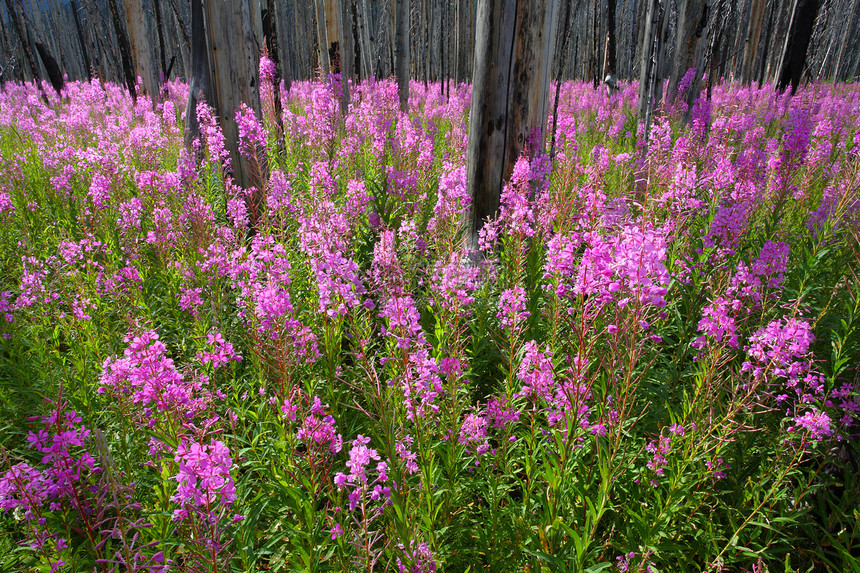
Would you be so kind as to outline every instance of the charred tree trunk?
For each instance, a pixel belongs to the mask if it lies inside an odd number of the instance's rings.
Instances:
[[[5,0],[7,10],[9,13],[13,28],[24,53],[25,58],[30,69],[33,77],[37,84],[41,78],[40,70],[31,49],[28,41],[23,32],[16,6],[16,0]]]
[[[41,42],[36,42],[35,45],[38,53],[48,76],[50,83],[58,95],[60,95],[64,84],[63,79],[63,75],[57,62],[52,56],[46,47]]]
[[[557,25],[558,3],[553,0],[479,0],[477,8],[473,82],[468,141],[467,175],[470,197],[471,248],[476,249],[479,230],[487,219],[495,216],[499,208],[503,182],[509,177],[518,158],[523,151],[535,154],[543,152],[554,37]]]
[[[349,91],[349,82],[352,76],[354,53],[352,47],[352,23],[350,5],[349,0],[342,0],[340,3],[341,9],[340,20],[341,18],[339,48],[340,64],[342,88],[342,96],[340,105],[343,116],[347,115],[350,98]]]
[[[661,25],[664,15],[664,8],[662,0],[650,0],[645,21],[644,35],[641,50],[640,78],[639,89],[639,115],[644,125],[644,139],[647,143],[658,88],[657,84],[661,82],[659,75],[660,63],[660,57],[662,53],[661,38]]]
[[[123,3],[125,10],[129,45],[131,49],[131,59],[133,63],[134,75],[140,77],[143,81],[144,90],[155,100],[159,91],[159,75],[151,51],[151,35],[150,16],[145,0],[125,0]]]
[[[327,80],[331,72],[330,67],[330,60],[328,54],[328,43],[325,16],[326,18],[324,0],[315,0],[316,13],[317,33],[319,57],[319,67],[323,78]]]
[[[799,85],[804,69],[807,51],[810,41],[815,20],[823,0],[796,0],[792,14],[779,67],[779,75],[776,88],[783,90],[790,85],[793,93]]]
[[[198,139],[200,134],[197,113],[197,103],[202,102],[209,103],[213,101],[211,84],[209,55],[202,0],[191,0],[191,73],[188,102],[186,108],[185,143],[186,147],[191,148],[194,140]]]
[[[566,2],[565,4],[563,25],[561,33],[560,43],[560,59],[556,75],[556,91],[553,109],[553,118],[550,149],[550,158],[555,159],[556,136],[558,109],[560,98],[560,90],[565,66],[569,40],[571,29],[570,23],[571,19],[571,15],[577,11],[579,6],[579,0],[577,0],[575,8]]]
[[[845,78],[845,75],[840,73],[849,41],[850,35],[853,30],[859,4],[857,0],[852,0],[852,5],[850,12],[849,20],[844,23],[845,27],[843,33],[836,61],[834,66],[833,77],[834,81],[839,81]]]
[[[760,40],[766,5],[766,0],[752,0],[752,3],[746,36],[745,40],[743,64],[741,76],[741,80],[743,84],[747,85],[751,83],[753,75],[753,71]]]
[[[129,40],[124,28],[115,0],[108,0],[109,7],[120,53],[123,74],[132,99],[136,101],[136,79],[134,63],[132,59],[132,52]]]
[[[398,86],[398,93],[401,111],[408,112],[409,80],[409,49],[410,43],[409,39],[410,31],[409,26],[410,0],[395,0],[395,57],[396,79]]]
[[[675,92],[681,80],[691,68],[696,68],[695,74],[697,77],[703,74],[701,58],[703,52],[702,48],[706,42],[706,30],[708,21],[709,9],[708,0],[683,0],[680,4],[673,65],[669,83],[669,92]]]
[[[156,23],[156,28],[158,40],[161,78],[161,82],[164,82],[168,80],[168,70],[165,49],[165,44],[163,28],[163,21],[160,3],[160,0],[153,0],[153,4]]]
[[[79,40],[81,52],[86,70],[85,72],[88,80],[92,80],[92,64],[90,60],[86,42],[84,36],[81,25],[78,5],[76,0],[71,0],[71,6],[74,17],[74,20],[77,36]]]
[[[607,0],[606,21],[607,26],[606,45],[604,71],[603,70],[604,81],[611,89],[615,89],[617,68],[617,58],[616,51],[617,47],[616,36],[616,0]]]

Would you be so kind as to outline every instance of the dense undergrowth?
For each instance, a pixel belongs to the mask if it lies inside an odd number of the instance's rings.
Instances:
[[[722,82],[695,105],[690,126],[683,126],[684,104],[667,101],[645,147],[635,113],[635,85],[609,96],[579,82],[562,86],[556,158],[520,159],[503,194],[501,215],[481,232],[481,256],[465,251],[465,158],[469,89],[412,84],[409,115],[399,114],[394,82],[353,85],[349,115],[341,118],[335,84],[298,83],[282,95],[284,132],[279,134],[272,89],[263,67],[263,125],[247,109],[238,113],[244,153],[256,167],[254,190],[235,186],[216,120],[201,106],[202,141],[194,154],[181,148],[187,86],[172,83],[158,105],[111,85],[69,83],[62,99],[9,83],[0,94],[0,442],[0,569],[7,571],[477,571],[860,571],[858,444],[860,96],[859,86],[816,84],[789,95]]]

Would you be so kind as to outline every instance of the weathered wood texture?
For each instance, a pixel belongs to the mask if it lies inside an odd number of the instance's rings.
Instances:
[[[410,0],[395,0],[395,8],[394,12],[395,22],[395,57],[396,77],[398,85],[398,95],[401,111],[408,111],[409,82],[410,28]]]
[[[253,166],[238,152],[238,129],[235,118],[238,107],[245,102],[260,118],[260,105],[258,75],[259,59],[263,44],[261,13],[258,0],[233,0],[229,2],[206,2],[205,17],[213,100],[211,104],[220,120],[226,144],[230,154],[236,183],[245,188],[259,186],[260,182],[253,179],[254,173]]]
[[[822,4],[822,0],[795,0],[790,22],[788,33],[785,38],[785,43],[778,70],[777,87],[783,90],[790,85],[794,91],[799,85],[803,72],[814,23]]]
[[[108,81],[134,82],[140,75],[146,92],[156,91],[162,75],[187,78],[191,71],[191,0],[0,0],[0,81],[47,77],[47,71],[35,48],[38,41],[71,80],[95,77]],[[705,44],[701,56],[688,46],[694,24],[689,8],[702,0],[664,2],[665,22],[660,25],[659,75],[677,81],[695,61],[712,70],[714,81],[724,76],[745,82],[778,80],[784,68],[787,38],[795,9],[808,4],[784,0],[710,0],[708,25],[698,45]],[[354,36],[353,47],[343,46],[355,63],[353,76],[357,79],[395,77],[396,36],[393,0],[275,0],[272,24],[277,33],[277,57],[284,81],[315,77],[325,63],[330,71],[333,48]],[[650,0],[586,0],[571,21],[571,35],[561,68],[562,78],[602,79],[612,67],[620,81],[641,77],[641,63],[653,56],[653,34],[646,38],[645,25]],[[442,80],[467,81],[471,78],[476,0],[411,0],[409,19],[409,77],[425,81]],[[860,63],[860,0],[817,0],[821,4],[818,18],[802,18],[811,28],[800,79],[858,79]],[[341,40],[340,31],[345,6],[352,15],[352,35],[347,25]],[[553,49],[553,61],[562,61],[560,46]],[[325,62],[318,57],[321,51],[329,56]],[[18,22],[22,34],[16,33],[14,19]],[[574,0],[558,0],[563,7]],[[617,65],[610,65],[614,50]],[[317,23],[326,31],[321,36]]]
[[[471,246],[476,247],[478,233],[487,218],[493,216],[498,210],[503,182],[509,177],[516,161],[524,150],[532,154],[543,151],[551,68],[550,64],[558,15],[558,2],[551,0],[479,0],[477,8],[470,122],[468,141],[467,176],[470,195]]]

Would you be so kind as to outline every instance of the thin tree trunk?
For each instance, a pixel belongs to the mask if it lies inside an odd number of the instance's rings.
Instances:
[[[607,0],[606,22],[607,24],[607,34],[604,71],[603,72],[604,79],[608,84],[611,77],[611,83],[614,85],[617,65],[616,44],[616,0]]]
[[[316,11],[317,33],[319,57],[319,66],[323,79],[327,80],[331,72],[330,67],[330,62],[328,52],[328,47],[329,43],[327,37],[324,0],[315,0]]]
[[[400,105],[400,111],[408,112],[409,80],[409,63],[410,29],[409,25],[410,5],[410,0],[395,0],[395,57],[396,79],[398,87],[398,94]]]
[[[197,113],[197,103],[202,102],[209,103],[213,101],[208,44],[206,37],[202,0],[191,0],[191,41],[191,72],[189,94],[186,110],[186,119],[184,139],[186,147],[191,148],[194,140],[198,139],[200,134]]]
[[[156,27],[158,39],[161,77],[161,81],[167,81],[167,63],[165,49],[162,14],[160,4],[160,0],[152,0],[153,4],[156,21]]]
[[[550,149],[550,156],[551,160],[555,158],[556,137],[558,113],[558,109],[560,98],[560,91],[568,48],[569,38],[571,30],[570,24],[571,14],[577,12],[579,5],[579,0],[577,0],[576,6],[572,8],[569,2],[565,2],[563,26],[561,40],[560,59],[556,75],[556,93],[553,108],[553,118]]]
[[[352,23],[350,5],[349,0],[342,0],[340,3],[341,10],[340,41],[339,51],[340,55],[340,64],[342,88],[341,111],[344,117],[347,115],[350,98],[349,91],[349,82],[352,78],[352,74],[354,55],[352,48]]]
[[[642,44],[642,56],[640,70],[639,97],[639,115],[644,125],[644,139],[647,144],[655,104],[661,79],[659,75],[660,64],[662,31],[662,22],[664,18],[664,9],[662,0],[650,0],[645,25],[644,40]]]

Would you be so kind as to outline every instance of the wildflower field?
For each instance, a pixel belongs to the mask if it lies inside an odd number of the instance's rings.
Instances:
[[[182,147],[187,84],[170,83],[161,104],[100,83],[68,83],[63,96],[7,83],[0,101],[0,571],[572,571],[860,571],[860,400],[858,392],[860,345],[860,85],[813,84],[792,95],[723,82],[691,109],[671,98],[656,118],[646,146],[636,113],[636,84],[612,94],[575,81],[561,86],[555,157],[520,158],[503,192],[501,213],[480,234],[480,251],[468,252],[466,171],[469,87],[411,84],[409,115],[400,113],[394,81],[354,84],[347,117],[339,111],[338,81],[294,83],[290,91],[262,82],[262,124],[247,107],[238,112],[242,151],[255,167],[253,189],[236,186],[217,120],[205,106],[198,107],[202,135],[194,151]],[[283,132],[275,116],[275,88],[281,90]]]

